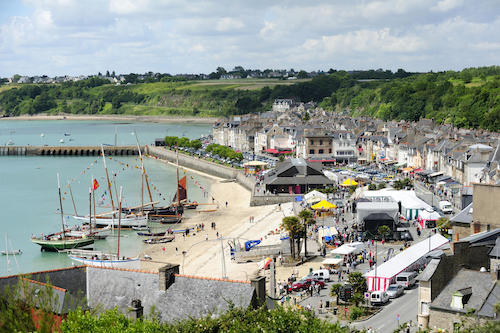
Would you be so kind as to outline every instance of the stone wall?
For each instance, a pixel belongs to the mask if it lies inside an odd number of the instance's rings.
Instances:
[[[253,206],[260,206],[264,205],[277,204],[289,202],[293,202],[295,199],[296,195],[277,195],[257,196],[253,196],[252,194],[252,197],[250,205]]]
[[[454,325],[459,325],[463,324],[467,326],[477,323],[484,323],[485,319],[474,316],[468,317],[464,315],[459,315],[458,313],[445,311],[441,311],[434,309],[430,309],[429,323],[429,327],[432,331],[436,331],[439,329],[444,329],[448,332],[454,332]]]
[[[500,205],[498,204],[500,201],[500,185],[480,184],[474,184],[473,191],[474,192],[473,199],[473,222],[481,224],[481,231],[486,230],[488,225],[490,230],[500,227],[500,219],[497,217],[500,216]]]

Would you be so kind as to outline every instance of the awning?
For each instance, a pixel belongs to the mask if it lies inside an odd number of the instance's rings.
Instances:
[[[344,260],[341,258],[327,258],[322,261],[322,264],[327,265],[338,265],[342,263],[343,263]]]
[[[288,150],[286,151],[279,151],[275,149],[266,149],[265,152],[275,154],[286,154],[291,153],[293,152]]]
[[[421,168],[419,168],[412,171],[415,173],[422,173],[425,171]]]
[[[403,163],[399,163],[395,164],[395,168],[396,166],[397,168],[406,166],[406,162],[401,162]]]
[[[266,166],[269,165],[265,162],[259,161],[250,161],[248,162],[243,164],[243,166]]]
[[[318,203],[310,207],[313,209],[318,210],[324,209],[323,210],[336,208],[338,207],[334,204],[327,202],[329,201],[323,200]]]
[[[402,171],[405,172],[409,172],[413,170],[413,168],[411,167],[405,167],[407,168],[403,168]]]
[[[351,179],[352,178],[348,178],[340,185],[345,186],[356,186],[359,184],[356,181]]]
[[[436,177],[444,174],[445,173],[438,171],[440,172],[435,172],[429,175],[429,177]]]

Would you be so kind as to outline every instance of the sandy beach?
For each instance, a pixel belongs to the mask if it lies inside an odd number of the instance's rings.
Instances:
[[[178,117],[156,116],[150,116],[146,115],[142,116],[128,115],[78,115],[70,114],[52,115],[39,114],[35,115],[27,115],[12,117],[6,117],[0,118],[0,121],[19,120],[75,120],[98,121],[103,121],[146,122],[178,123],[190,123],[211,124],[215,122],[216,118],[190,117]]]
[[[147,270],[156,270],[166,263],[181,264],[180,272],[184,274],[220,278],[222,277],[222,259],[221,242],[224,249],[224,260],[227,278],[238,280],[248,280],[248,277],[258,270],[258,262],[239,264],[230,258],[230,250],[227,242],[238,238],[241,244],[248,240],[261,239],[263,244],[269,244],[279,240],[279,236],[269,236],[270,232],[278,230],[284,216],[292,215],[290,204],[249,207],[251,193],[236,182],[228,182],[220,178],[204,174],[214,181],[211,186],[210,193],[215,199],[215,205],[200,206],[199,210],[208,210],[219,207],[215,212],[190,212],[190,216],[183,221],[182,227],[187,226],[193,227],[204,223],[204,230],[192,232],[186,237],[179,233],[172,243],[151,245],[141,254],[141,258],[146,254],[152,257],[152,261],[141,261],[141,268]],[[216,225],[216,230],[210,229],[213,221]],[[179,226],[172,225],[172,229],[179,229]],[[190,172],[198,172],[190,169],[184,168]],[[250,222],[251,215],[255,221]]]

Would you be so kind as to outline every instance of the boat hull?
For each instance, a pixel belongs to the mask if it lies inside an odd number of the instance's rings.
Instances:
[[[135,216],[131,217],[126,217],[122,218],[120,223],[122,228],[129,228],[142,226],[147,224],[148,219],[147,216]],[[97,218],[95,221],[96,226],[101,227],[105,227],[109,226],[118,227],[118,218]],[[90,218],[83,216],[73,216],[74,219],[88,221]]]
[[[140,264],[140,259],[138,258],[114,259],[116,260],[95,259],[85,258],[77,256],[69,255],[68,257],[72,260],[81,264],[85,265],[101,267],[112,268],[124,268],[135,269],[139,268]]]
[[[58,251],[68,249],[72,249],[81,247],[89,245],[94,243],[94,238],[83,238],[81,239],[70,239],[52,240],[36,239],[32,239],[32,242],[36,244],[41,246],[42,250],[53,251]]]

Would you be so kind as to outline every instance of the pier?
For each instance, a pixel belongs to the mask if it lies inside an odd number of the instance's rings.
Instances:
[[[0,146],[0,156],[101,156],[101,146]],[[104,153],[109,156],[115,156],[138,155],[138,151],[136,146],[103,146]],[[144,146],[142,146],[140,150],[144,150]]]

